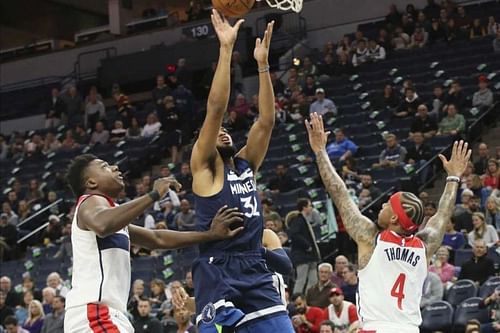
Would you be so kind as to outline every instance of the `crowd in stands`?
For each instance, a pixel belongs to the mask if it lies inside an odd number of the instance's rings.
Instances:
[[[169,136],[164,158],[170,160],[156,170],[145,171],[140,179],[130,180],[117,200],[120,204],[149,192],[155,178],[174,175],[183,186],[179,193],[172,192],[133,222],[147,228],[181,230],[194,230],[196,222],[191,185],[192,177],[187,157],[204,111],[196,106],[198,98],[189,90],[191,77],[184,59],[180,59],[177,68],[166,75],[158,75],[148,103],[135,106],[117,84],[111,89],[112,102],[108,103],[95,86],[84,92],[72,86],[63,94],[55,87],[41,104],[46,117],[44,130],[0,136],[0,161],[48,155],[59,150],[71,150],[77,147],[117,144],[124,140],[151,139],[160,134]],[[343,112],[335,103],[335,96],[328,96],[321,83],[330,78],[362,72],[364,64],[389,60],[397,50],[426,47],[435,44],[492,36],[494,51],[500,51],[500,28],[493,16],[484,21],[467,16],[464,8],[445,0],[441,6],[430,0],[422,11],[409,4],[403,13],[393,5],[378,36],[368,39],[358,30],[352,40],[348,35],[337,43],[327,43],[320,57],[307,56],[287,71],[285,84],[276,72],[271,73],[276,99],[276,126],[299,124],[313,111],[332,119]],[[298,199],[296,209],[284,217],[273,204],[273,194],[297,191],[302,185],[296,182],[285,164],[278,164],[269,177],[265,191],[261,191],[265,228],[275,231],[294,263],[297,277],[286,277],[288,309],[297,333],[355,332],[358,324],[355,293],[358,285],[354,244],[347,235],[338,216],[337,246],[340,254],[336,257],[334,266],[322,260],[318,242],[322,236],[323,217],[309,199]],[[500,215],[500,147],[492,148],[480,142],[476,155],[463,177],[453,218],[448,223],[443,245],[433,259],[423,291],[422,308],[446,296],[458,281],[468,279],[483,286],[498,268],[487,253],[495,253],[499,245]],[[457,79],[447,86],[436,85],[430,98],[420,98],[416,85],[406,79],[401,91],[389,82],[379,96],[370,97],[372,104],[390,110],[392,119],[412,119],[409,138],[387,133],[378,160],[371,167],[375,170],[406,168],[421,169],[434,155],[428,140],[438,136],[466,137],[464,109],[474,107],[484,111],[495,103],[488,77],[482,75],[477,78],[477,92],[467,97]],[[45,248],[57,247],[56,258],[71,257],[71,225],[73,208],[64,201],[55,204],[60,197],[70,195],[62,176],[51,188],[43,187],[40,179],[32,179],[25,185],[15,178],[3,196],[0,220],[0,261],[21,259],[23,250],[16,243],[22,232],[17,226],[43,207],[52,204],[47,227],[40,236],[37,246]],[[0,322],[8,332],[23,332],[21,327],[31,333],[63,331],[64,303],[68,281],[63,281],[57,272],[50,273],[44,290],[36,290],[33,277],[28,273],[24,274],[20,285],[12,285],[13,276],[2,270],[0,282]],[[157,279],[148,282],[137,278],[133,283],[128,309],[137,332],[195,332],[190,312],[173,308],[171,297],[175,288],[183,288],[193,296],[192,275],[187,271],[184,281]],[[356,153],[361,145],[351,140],[346,129],[337,128],[327,148],[328,154],[341,173],[360,208],[366,207],[383,193],[374,182],[371,174],[357,166]],[[233,93],[224,126],[237,135],[249,129],[259,112],[257,94],[247,100],[239,54],[235,52],[232,59]],[[492,307],[494,314],[490,327],[498,328],[500,313],[497,309],[500,301],[496,292],[484,297],[483,307]],[[424,203],[426,220],[436,212],[437,203],[430,200],[426,191],[418,194]],[[131,248],[132,257],[163,256],[162,252]],[[425,184],[434,170],[429,167],[421,172],[415,180],[419,185]],[[193,1],[189,19],[199,19],[199,2]],[[472,258],[458,262],[458,256],[465,249],[472,249]],[[208,92],[215,68],[212,67],[203,80]],[[306,156],[303,164],[311,163],[313,158]]]

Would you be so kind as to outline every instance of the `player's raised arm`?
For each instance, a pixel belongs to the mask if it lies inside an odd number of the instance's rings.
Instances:
[[[172,249],[185,247],[198,244],[204,242],[220,240],[232,237],[241,231],[243,226],[233,230],[229,229],[232,223],[241,223],[244,215],[235,208],[230,208],[223,206],[217,213],[213,219],[210,230],[205,232],[182,232],[167,230],[151,230],[141,227],[133,225],[129,225],[129,232],[132,243],[148,249]]]
[[[436,214],[430,218],[425,228],[417,234],[426,244],[427,257],[429,261],[431,257],[441,245],[445,232],[447,222],[452,216],[455,205],[457,192],[460,182],[460,178],[463,174],[466,168],[472,152],[468,147],[468,143],[461,141],[459,142],[455,141],[452,149],[452,153],[449,161],[442,155],[439,156],[447,173],[446,185],[443,193],[440,199],[438,208]]]
[[[362,215],[358,207],[353,201],[344,182],[335,170],[327,154],[326,149],[327,138],[330,133],[325,132],[322,117],[313,112],[310,121],[305,121],[311,147],[315,155],[320,174],[326,189],[332,198],[339,212],[347,232],[354,240],[358,245],[358,250],[363,246],[368,246],[372,247],[377,230],[376,225],[366,217]]]
[[[171,186],[175,186],[177,190],[182,186],[172,177],[167,178],[161,178],[155,181],[152,192],[130,201],[122,205],[111,207],[107,199],[102,196],[96,195],[91,196],[83,202],[78,210],[78,223],[80,228],[94,231],[100,237],[105,237],[119,231],[128,225],[140,215],[150,206],[154,203],[154,198],[156,195],[158,199],[164,196]]]
[[[267,152],[275,120],[275,98],[269,71],[269,64],[268,60],[269,48],[273,31],[274,21],[268,23],[267,28],[262,39],[256,38],[256,45],[254,51],[254,57],[258,64],[259,80],[259,115],[257,120],[250,129],[246,146],[240,152],[238,156],[248,160],[254,171],[258,170]]]
[[[191,165],[193,172],[206,167],[210,160],[216,156],[216,143],[219,131],[222,124],[224,114],[227,108],[230,94],[230,65],[233,48],[239,28],[245,20],[240,20],[232,27],[226,19],[215,10],[213,10],[211,17],[212,22],[220,43],[219,59],[209,94],[207,106],[207,113],[198,138],[193,148],[193,152],[191,161]]]

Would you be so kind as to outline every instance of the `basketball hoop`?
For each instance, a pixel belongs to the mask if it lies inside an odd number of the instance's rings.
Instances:
[[[291,10],[297,13],[301,11],[303,3],[303,0],[266,0],[266,1],[270,7],[279,9],[284,11],[289,10]]]

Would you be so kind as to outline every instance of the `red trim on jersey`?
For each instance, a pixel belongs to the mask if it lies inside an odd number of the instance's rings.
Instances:
[[[390,230],[384,230],[384,231],[380,233],[380,240],[383,241],[396,244],[403,247],[422,248],[424,248],[424,245],[422,241],[417,237],[413,235],[406,237],[401,236]]]
[[[109,309],[107,305],[103,304],[98,304],[92,303],[87,305],[87,318],[89,322],[89,325],[93,333],[120,333],[117,326],[111,321],[109,314]]]
[[[399,223],[404,230],[407,231],[411,231],[409,232],[416,230],[418,227],[411,219],[406,213],[402,205],[401,200],[401,196],[402,192],[397,192],[390,197],[389,201],[392,209],[398,218]]]
[[[85,200],[94,195],[100,196],[105,198],[108,202],[111,207],[113,207],[116,205],[112,198],[102,194],[97,194],[97,193],[95,194],[86,194],[79,197],[77,201],[77,206],[81,205]]]
[[[358,316],[356,307],[354,304],[350,304],[348,308],[348,312],[349,324],[351,324],[358,320]]]

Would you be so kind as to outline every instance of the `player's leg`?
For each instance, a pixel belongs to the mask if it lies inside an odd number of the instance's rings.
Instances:
[[[133,333],[134,331],[133,327],[127,317],[119,311],[110,308],[103,304],[87,304],[89,305],[74,308],[67,310],[65,314],[64,327],[64,332],[81,333],[88,333],[103,332],[105,331],[109,333]]]
[[[291,333],[295,332],[290,319],[287,314],[281,314],[276,316],[266,318],[261,320],[257,320],[241,326],[237,327],[235,333],[253,333],[270,332]]]

